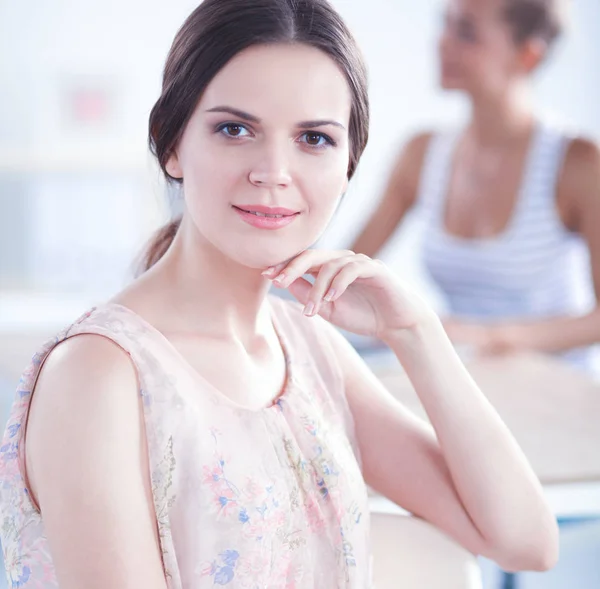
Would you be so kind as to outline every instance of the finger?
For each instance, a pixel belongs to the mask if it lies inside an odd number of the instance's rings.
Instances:
[[[360,278],[370,278],[376,275],[376,269],[373,264],[366,260],[360,259],[355,259],[345,264],[333,279],[327,292],[324,297],[325,302],[334,302],[339,299],[351,284]]]
[[[304,306],[308,303],[312,286],[310,282],[303,278],[299,278],[292,283],[288,288],[289,292]]]
[[[309,295],[309,299],[305,307],[305,315],[309,316],[313,316],[319,313],[322,304],[325,296],[331,292],[331,286],[332,282],[341,269],[353,258],[349,257],[342,257],[330,261],[322,265],[318,272]]]
[[[299,278],[288,287],[288,290],[302,305],[306,306],[310,299],[310,295],[313,284],[303,278]],[[332,309],[330,305],[326,305],[320,307],[319,315],[328,321],[330,317]]]
[[[355,255],[350,252],[346,251],[312,250],[306,250],[290,261],[288,265],[273,279],[280,287],[287,288],[292,282],[310,271],[319,269],[322,265],[330,260],[346,256]]]
[[[287,259],[286,261],[266,269],[260,274],[268,278],[272,278],[278,275],[289,262]]]
[[[306,250],[284,263],[278,265],[273,268],[274,272],[270,272],[267,276],[273,281],[275,285],[281,288],[287,288],[295,279],[290,277],[293,276],[298,277],[299,270],[308,264],[307,258],[312,255],[312,250]]]
[[[280,263],[269,267],[264,270],[261,274],[266,277],[272,279],[276,278],[290,263],[298,257],[307,252],[312,250],[306,250]]]

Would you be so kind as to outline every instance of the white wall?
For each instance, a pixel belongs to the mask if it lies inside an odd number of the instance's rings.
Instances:
[[[391,161],[403,141],[415,130],[457,123],[467,114],[467,108],[460,96],[441,92],[436,84],[436,40],[444,3],[439,0],[371,0],[366,3],[355,0],[333,0],[335,4],[351,26],[363,50],[370,68],[373,124],[371,138],[351,193],[340,208],[337,218],[329,230],[324,243],[347,243],[359,230],[380,197],[388,174]],[[536,96],[541,107],[564,119],[586,134],[600,138],[600,2],[596,0],[579,0],[573,2],[572,29],[556,49],[554,57],[539,73],[536,82]]]
[[[146,161],[146,126],[149,111],[158,94],[162,65],[175,32],[189,12],[196,6],[196,0],[52,0],[17,1],[0,0],[0,169],[20,148],[26,160],[35,151],[34,165],[43,168],[47,157],[63,162],[82,157],[88,164],[104,158],[107,175],[114,169],[142,170],[149,177]],[[332,0],[357,36],[370,68],[372,110],[371,140],[349,193],[323,240],[323,245],[339,246],[349,244],[376,205],[398,147],[418,128],[457,123],[466,113],[466,105],[459,96],[441,94],[436,85],[436,38],[441,16],[441,0]],[[537,87],[540,104],[557,112],[590,135],[600,136],[600,8],[599,0],[578,0],[573,3],[573,31],[557,50],[556,57],[540,74]],[[98,129],[81,130],[64,122],[60,99],[68,85],[85,78],[97,79],[109,89],[113,107],[110,124]],[[414,265],[413,242],[410,222],[394,247],[394,264],[407,269]],[[149,208],[163,195],[148,194]],[[36,172],[23,166],[24,174]]]
[[[148,112],[158,92],[161,68],[172,38],[181,22],[196,4],[196,0],[82,0],[24,1],[0,0],[0,81],[4,106],[0,111],[0,145],[7,140],[19,142],[51,142],[59,132],[60,117],[57,111],[57,95],[64,81],[79,75],[103,76],[114,80],[118,106],[118,124],[111,131],[110,140],[143,147]],[[460,98],[441,94],[436,85],[435,39],[441,16],[441,0],[332,0],[346,19],[363,49],[370,69],[372,108],[372,134],[356,189],[368,193],[377,192],[395,147],[413,130],[443,121],[452,121],[464,112]],[[562,113],[582,128],[600,137],[600,119],[598,105],[600,94],[600,2],[596,0],[578,0],[573,3],[573,31],[558,50],[556,57],[540,76],[538,86],[541,103]]]

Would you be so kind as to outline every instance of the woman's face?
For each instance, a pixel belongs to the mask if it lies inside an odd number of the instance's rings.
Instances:
[[[230,61],[209,84],[186,127],[175,153],[166,164],[171,176],[183,178],[187,220],[202,242],[207,242],[231,259],[251,268],[263,268],[285,261],[311,246],[326,228],[347,185],[351,96],[347,81],[333,60],[319,50],[303,45],[260,45],[243,51]]]
[[[522,56],[523,50],[514,41],[511,28],[502,15],[506,0],[448,0],[444,21],[444,25],[439,44],[441,85],[446,89],[462,90],[474,96],[493,96],[504,90],[516,77],[525,73]]]

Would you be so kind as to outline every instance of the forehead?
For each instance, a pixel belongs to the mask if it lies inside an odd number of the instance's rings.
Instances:
[[[323,52],[315,48],[300,44],[255,46],[241,52],[228,62],[209,84],[200,102],[202,109],[220,105],[234,106],[266,120],[276,118],[302,120],[333,117],[346,125],[349,118],[351,105],[351,93],[344,74],[333,60]]]
[[[448,0],[447,5],[448,13],[468,17],[481,21],[485,21],[498,20],[501,12],[501,4],[506,0]]]

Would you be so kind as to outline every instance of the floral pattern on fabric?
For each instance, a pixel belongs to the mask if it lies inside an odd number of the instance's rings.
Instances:
[[[24,479],[22,455],[23,430],[35,382],[43,361],[55,346],[68,337],[84,333],[101,335],[115,341],[131,358],[138,373],[149,460],[152,493],[166,580],[169,589],[201,589],[219,586],[244,589],[364,589],[370,586],[369,524],[367,495],[357,456],[351,416],[333,354],[323,344],[325,336],[292,305],[273,300],[273,319],[289,357],[289,381],[284,392],[272,406],[254,411],[236,406],[206,385],[162,335],[131,310],[112,303],[93,309],[42,347],[22,375],[0,450],[0,532],[10,588],[53,589],[58,587],[41,516],[29,496]]]

